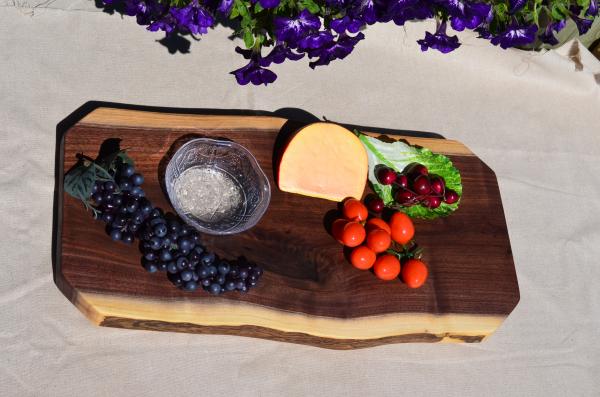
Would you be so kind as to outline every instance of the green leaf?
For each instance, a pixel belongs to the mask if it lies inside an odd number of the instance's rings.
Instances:
[[[238,17],[239,16],[239,12],[237,8],[236,7],[232,7],[230,15],[229,14],[229,19],[234,19]]]
[[[85,202],[89,199],[92,189],[97,177],[96,173],[97,165],[91,162],[87,164],[83,163],[70,170],[64,177],[64,188],[65,192],[72,196]]]
[[[509,17],[508,13],[509,9],[508,10],[508,5],[504,3],[499,3],[494,5],[494,11],[495,19],[499,20],[500,21],[506,21]]]
[[[236,0],[235,4],[240,16],[245,17],[249,17],[249,12],[247,6],[241,1],[240,0]]]
[[[560,0],[553,2],[550,9],[552,17],[556,20],[562,20],[568,17],[569,16],[568,3],[567,1],[566,4],[563,0]]]
[[[590,4],[590,0],[577,0],[577,4],[585,10],[587,10]]]
[[[95,163],[93,163],[93,167],[95,167],[96,174],[96,178],[97,180],[106,181],[114,181],[114,179],[109,172],[102,167]]]
[[[430,173],[437,175],[443,178],[448,189],[455,190],[460,196],[462,192],[462,183],[459,171],[452,163],[449,158],[441,154],[437,154],[426,148],[418,148],[399,141],[387,142],[360,133],[359,138],[367,150],[369,166],[368,178],[374,190],[382,199],[386,205],[394,207],[412,217],[423,218],[434,218],[448,215],[458,208],[459,202],[452,204],[442,203],[437,209],[431,209],[418,205],[403,207],[395,204],[392,186],[380,184],[375,175],[375,167],[382,164],[401,173],[410,163],[420,163],[427,167]]]
[[[306,9],[313,14],[318,14],[320,10],[320,8],[318,4],[317,4],[312,0],[300,0],[298,3],[298,7],[300,11]]]
[[[250,49],[251,48],[254,46],[254,37],[251,31],[250,30],[246,30],[244,33],[243,38],[246,48]]]
[[[117,157],[118,158],[124,163],[133,166],[135,166],[135,164],[132,158],[128,156],[125,150],[121,150],[123,151],[118,152]]]
[[[534,0],[533,8],[532,13],[533,21],[538,27],[539,25],[539,16],[542,9],[542,4],[543,0]]]
[[[254,13],[260,13],[263,9],[263,7],[259,4],[261,3],[257,2],[254,7]]]
[[[97,160],[98,165],[105,170],[115,171],[117,167],[117,159],[127,164],[134,166],[133,160],[127,155],[125,150],[120,150],[115,152],[114,152],[101,159]]]

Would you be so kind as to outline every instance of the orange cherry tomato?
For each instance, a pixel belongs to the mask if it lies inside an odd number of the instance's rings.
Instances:
[[[370,249],[376,253],[380,253],[386,251],[390,247],[391,243],[391,238],[389,233],[384,230],[380,229],[376,229],[368,233],[366,240],[367,245]]]
[[[367,221],[367,222],[365,226],[368,233],[373,230],[380,229],[384,230],[390,234],[391,234],[391,230],[389,225],[383,220],[379,218],[372,218]]]
[[[358,269],[364,270],[368,269],[372,267],[376,259],[376,254],[371,249],[366,246],[359,246],[354,248],[350,254],[350,261],[353,266]]]
[[[382,280],[388,281],[397,278],[400,273],[401,267],[400,263],[398,259],[395,255],[388,254],[384,254],[379,256],[376,260],[373,267],[375,275]]]
[[[391,218],[389,223],[391,230],[391,235],[392,239],[398,243],[405,245],[413,238],[414,234],[414,225],[411,219],[405,214],[401,212],[395,212]]]
[[[351,198],[344,201],[343,206],[343,214],[346,219],[354,221],[365,221],[368,216],[368,211],[366,207],[363,203],[356,199]]]
[[[342,234],[344,227],[348,222],[346,219],[338,219],[333,222],[333,223],[331,228],[332,236],[341,243],[342,243]]]
[[[363,226],[358,222],[348,222],[344,227],[341,234],[341,240],[344,245],[350,247],[355,247],[362,244],[366,236],[366,232]]]
[[[427,279],[428,275],[428,270],[426,265],[422,261],[414,259],[409,259],[402,267],[402,278],[405,283],[411,288],[419,288],[424,284]]]

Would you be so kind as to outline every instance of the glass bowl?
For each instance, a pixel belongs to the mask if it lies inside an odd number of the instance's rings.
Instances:
[[[222,235],[240,233],[256,225],[265,213],[270,201],[271,191],[269,181],[253,155],[245,147],[232,141],[218,140],[206,138],[197,138],[186,143],[178,149],[167,165],[165,179],[168,196],[175,210],[184,221],[203,233]]]

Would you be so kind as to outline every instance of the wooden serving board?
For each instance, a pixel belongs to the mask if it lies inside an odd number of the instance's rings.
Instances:
[[[98,107],[66,131],[59,149],[58,185],[55,260],[55,282],[65,296],[94,323],[105,326],[152,330],[241,335],[339,349],[348,349],[402,342],[479,342],[494,331],[519,302],[519,290],[497,180],[492,170],[459,142],[432,138],[397,137],[448,155],[463,175],[463,195],[460,209],[450,217],[429,221],[415,221],[416,239],[425,252],[424,259],[430,268],[430,276],[423,288],[412,290],[399,281],[381,282],[371,272],[355,270],[345,259],[342,248],[325,230],[324,221],[326,214],[337,207],[334,202],[281,192],[273,179],[274,147],[281,144],[278,135],[288,120],[276,117],[173,114]],[[93,220],[80,203],[62,191],[62,174],[75,163],[77,152],[94,157],[105,140],[118,137],[145,177],[144,190],[154,205],[172,211],[161,185],[167,160],[182,142],[194,136],[224,137],[244,145],[256,156],[272,185],[271,205],[257,226],[241,234],[223,237],[204,236],[205,245],[222,257],[234,259],[242,255],[266,269],[259,285],[247,294],[234,293],[212,296],[202,291],[188,293],[175,289],[163,273],[147,274],[141,266],[138,247],[113,242],[105,233],[103,222]]]

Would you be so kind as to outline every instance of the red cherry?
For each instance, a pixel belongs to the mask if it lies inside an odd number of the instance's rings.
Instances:
[[[399,190],[395,196],[395,200],[402,205],[408,206],[414,204],[414,201],[416,197],[415,194],[410,191],[406,190]]]
[[[426,197],[421,201],[422,205],[423,205],[431,209],[433,209],[438,208],[441,204],[441,200],[439,197],[433,196],[430,196]]]
[[[424,165],[417,163],[413,163],[408,165],[404,172],[404,173],[412,175],[416,178],[417,176],[422,175],[428,175],[428,170]]]
[[[395,182],[396,178],[396,172],[390,168],[381,168],[377,173],[377,178],[380,183],[384,185],[389,185]]]
[[[431,192],[431,185],[427,176],[423,175],[420,175],[413,181],[412,185],[413,191],[419,195],[425,195]]]
[[[458,193],[453,190],[447,189],[446,189],[444,197],[444,202],[448,204],[452,204],[458,201],[459,197]]]
[[[408,186],[408,177],[404,174],[398,174],[397,177],[396,183],[399,187],[403,188],[407,188]]]
[[[370,195],[367,199],[367,206],[369,210],[377,214],[382,212],[385,206],[384,201],[380,198],[379,197],[374,195]]]
[[[445,185],[444,181],[442,178],[438,177],[434,177],[430,179],[431,187],[431,189],[435,194],[442,195],[444,191]]]

